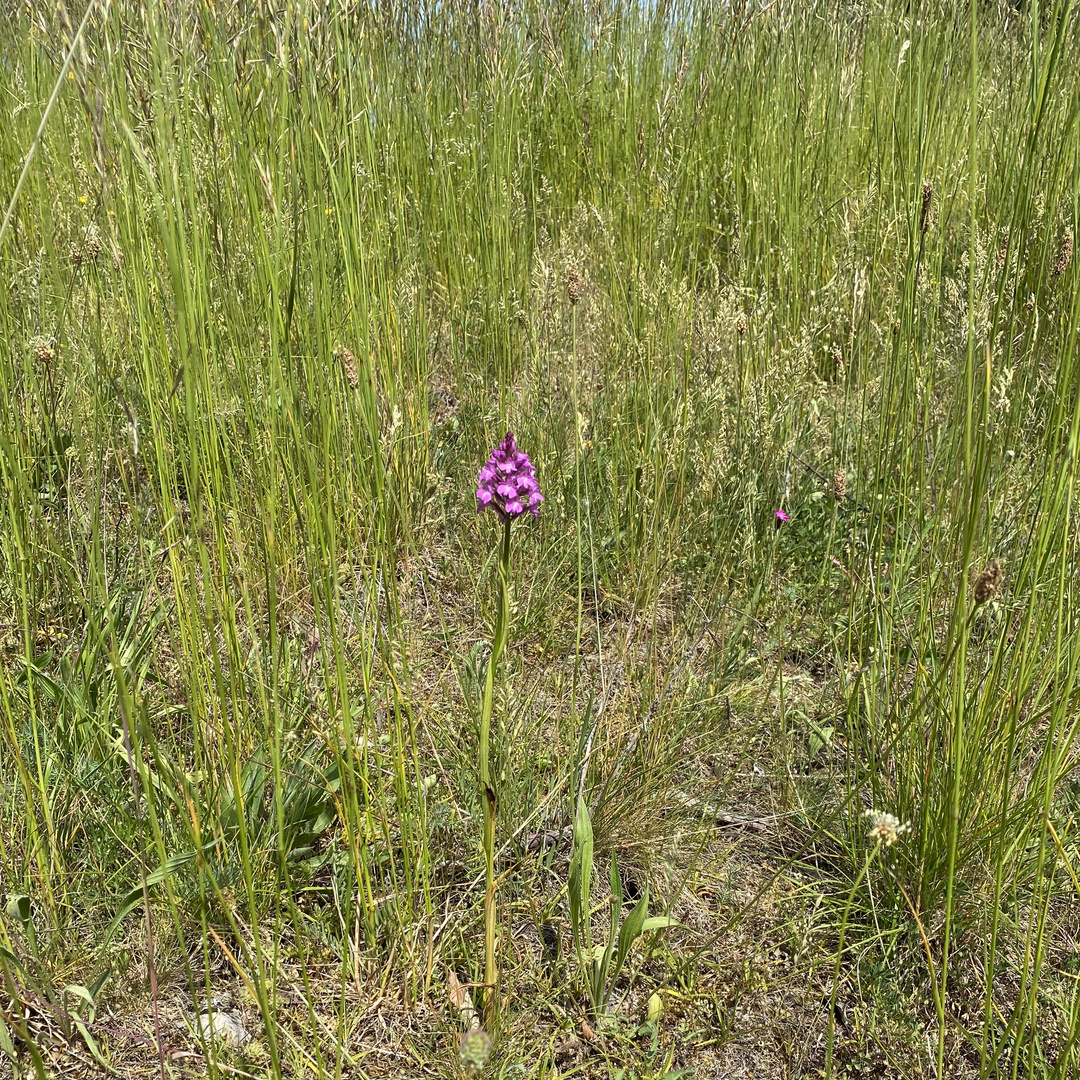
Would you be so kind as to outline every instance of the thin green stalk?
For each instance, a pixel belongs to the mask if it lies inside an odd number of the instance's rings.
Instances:
[[[497,801],[490,770],[490,741],[495,685],[495,672],[505,646],[509,619],[509,574],[511,519],[507,517],[504,521],[498,568],[498,604],[491,652],[487,669],[482,706],[479,739],[479,774],[483,819],[483,845],[485,857],[484,931],[485,935],[484,970],[484,1017],[489,1028],[494,1028],[498,1021],[499,1006],[498,975],[496,963],[496,887],[494,867]]]

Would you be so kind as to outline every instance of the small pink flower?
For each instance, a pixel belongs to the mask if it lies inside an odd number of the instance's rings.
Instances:
[[[789,521],[789,515],[782,509],[777,509],[775,517],[775,526],[778,531],[783,525]]]

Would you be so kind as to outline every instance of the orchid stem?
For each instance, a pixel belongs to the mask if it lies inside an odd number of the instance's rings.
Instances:
[[[494,699],[495,671],[505,646],[509,617],[509,571],[511,518],[505,517],[499,565],[499,599],[490,658],[487,669],[482,707],[479,740],[479,766],[480,788],[483,816],[483,844],[485,855],[486,888],[484,906],[485,950],[484,977],[484,1020],[489,1032],[497,1025],[499,1001],[495,950],[496,914],[496,888],[494,868],[496,814],[497,802],[491,776],[489,746]]]

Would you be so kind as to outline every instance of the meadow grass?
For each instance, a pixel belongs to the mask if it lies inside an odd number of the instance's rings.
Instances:
[[[538,520],[515,526],[507,645],[492,692],[501,1011],[487,1072],[501,1077],[1072,1077],[1080,1067],[1080,934],[1076,480],[1080,431],[1080,289],[1072,248],[1080,211],[1080,28],[1074,3],[538,4],[126,2],[12,6],[0,26],[0,883],[0,1075],[461,1076],[460,1039],[482,994],[484,873],[476,746],[498,590],[498,520],[475,512],[475,475],[507,428],[530,454],[546,498]],[[576,814],[592,819],[594,931],[605,944],[612,853],[626,910],[642,895],[676,927],[641,937],[595,1013],[572,941],[567,891]],[[251,1041],[210,1038],[200,1014],[240,1020]]]

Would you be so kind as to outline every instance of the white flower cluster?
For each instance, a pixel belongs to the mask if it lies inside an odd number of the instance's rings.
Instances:
[[[891,814],[876,810],[867,810],[864,815],[870,823],[869,836],[871,840],[880,842],[887,847],[891,847],[902,835],[911,829],[910,823],[901,824],[898,818]]]

